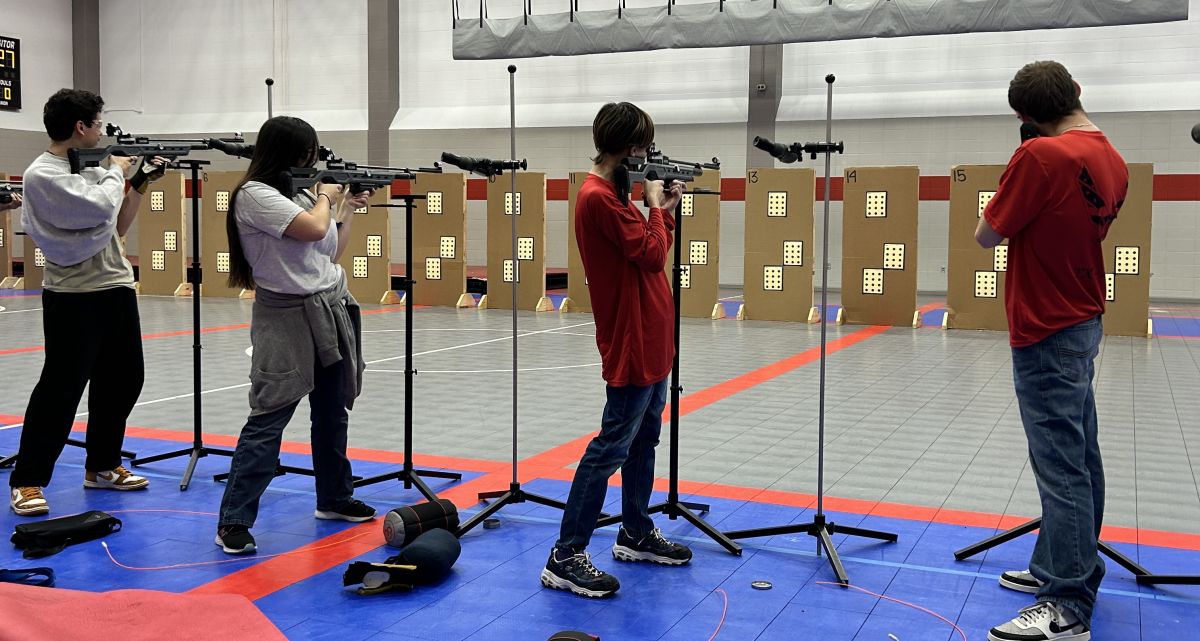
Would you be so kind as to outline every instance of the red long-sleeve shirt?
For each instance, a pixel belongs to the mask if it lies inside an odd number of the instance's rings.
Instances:
[[[634,204],[619,201],[614,183],[589,173],[577,196],[575,230],[590,293],[596,328],[597,343],[602,361],[602,376],[610,386],[647,386],[663,380],[671,371],[674,355],[673,299],[664,268],[675,224],[673,217],[665,209],[651,208],[647,219]]]

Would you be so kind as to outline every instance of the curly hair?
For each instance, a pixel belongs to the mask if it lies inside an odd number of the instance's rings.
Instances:
[[[1026,65],[1016,74],[1010,83],[1008,94],[1008,101],[1011,108],[1039,123],[1053,123],[1082,108],[1075,84],[1070,74],[1062,64],[1052,61],[1038,61]]]
[[[59,142],[72,138],[76,123],[82,122],[90,126],[93,121],[97,119],[102,110],[104,102],[100,95],[85,90],[64,88],[58,91],[47,100],[43,110],[43,121],[47,133],[52,140]]]

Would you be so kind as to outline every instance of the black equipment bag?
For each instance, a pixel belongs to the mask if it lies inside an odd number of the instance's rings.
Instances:
[[[401,548],[407,545],[423,534],[436,529],[448,530],[452,533],[459,528],[459,517],[456,506],[448,499],[438,499],[434,501],[392,509],[385,515],[383,529],[385,542],[391,546]]]
[[[11,539],[15,547],[24,550],[24,558],[31,559],[49,556],[59,552],[69,545],[94,540],[120,530],[122,524],[120,520],[106,513],[99,511],[89,511],[80,514],[17,525]]]
[[[461,551],[460,543],[453,533],[443,529],[433,529],[419,536],[400,553],[388,558],[383,563],[355,562],[350,564],[343,576],[343,586],[362,584],[359,594],[374,594],[395,589],[411,589],[417,585],[430,585],[438,583],[448,576]]]

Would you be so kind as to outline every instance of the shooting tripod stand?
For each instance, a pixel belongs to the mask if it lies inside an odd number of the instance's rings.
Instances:
[[[490,505],[463,523],[456,532],[456,536],[461,537],[500,509],[507,505],[530,502],[563,510],[567,507],[565,502],[528,492],[522,488],[518,475],[518,282],[516,266],[518,252],[517,211],[515,207],[511,217],[511,248],[514,265],[514,276],[511,284],[512,334],[512,387],[513,391],[512,410],[512,479],[507,490],[483,492],[478,495],[481,501],[495,499]],[[525,161],[516,161],[515,116],[515,80],[516,66],[511,64],[508,68],[510,83],[510,121],[511,161],[486,163],[496,170],[487,169],[489,176],[502,175],[504,167],[510,171],[512,200],[517,201],[517,169],[525,166]],[[537,274],[537,278],[544,278],[543,274]]]
[[[844,586],[849,585],[849,579],[832,539],[832,534],[839,533],[893,542],[898,539],[896,534],[854,527],[838,526],[828,521],[823,509],[826,364],[827,321],[821,317],[818,427],[818,468],[816,512],[810,522],[726,532],[726,536],[732,539],[772,536],[782,534],[803,533],[818,539],[817,554],[825,553],[839,583]],[[821,304],[822,316],[827,308],[830,182],[831,153],[844,151],[842,143],[832,144],[832,93],[835,77],[831,74],[826,76],[827,96],[826,142],[790,145],[773,145],[768,141],[756,138],[755,145],[786,162],[794,162],[808,152],[814,160],[819,152],[825,155],[824,207],[823,226]]]
[[[425,199],[426,195],[403,194],[391,198],[403,200],[403,205],[384,204],[376,206],[393,208],[399,207],[404,209],[406,218],[405,264],[406,268],[403,284],[405,295],[405,370],[404,397],[404,461],[401,469],[381,475],[361,479],[354,482],[354,488],[390,480],[402,480],[406,489],[414,487],[431,502],[438,498],[423,480],[421,476],[461,480],[462,474],[433,470],[414,470],[413,459],[413,379],[416,372],[413,363],[413,319],[414,305],[413,294],[414,276],[412,255],[413,237],[413,213],[416,200]]]
[[[1200,585],[1200,576],[1192,575],[1162,575],[1154,574],[1105,542],[1098,541],[1098,551],[1108,557],[1133,574],[1138,585],[1176,584],[1187,585]],[[1042,519],[1039,517],[1014,528],[954,552],[955,559],[960,561],[992,548],[1037,529],[1040,527]]]
[[[191,285],[193,332],[193,442],[191,447],[151,456],[132,460],[130,464],[137,466],[183,456],[189,456],[189,461],[180,484],[181,492],[188,489],[196,465],[199,459],[210,455],[232,457],[234,451],[210,447],[203,443],[202,426],[202,393],[201,389],[202,371],[201,314],[200,294],[202,279],[202,270],[200,262],[200,189],[201,184],[200,171],[201,167],[211,164],[210,160],[182,159],[175,162],[176,166],[190,170],[192,187],[190,196],[192,212],[191,228],[192,258],[188,281]],[[301,468],[279,465],[275,474],[292,473],[312,475],[313,471]],[[216,475],[216,481],[225,478],[228,474]]]
[[[680,383],[680,342],[682,291],[681,287],[683,226],[682,200],[675,207],[675,232],[673,256],[674,344],[674,354],[670,389],[669,480],[668,493],[664,502],[648,507],[648,513],[662,513],[672,520],[682,517],[734,555],[740,555],[743,549],[728,536],[723,534],[698,516],[695,512],[706,513],[709,509],[707,505],[681,501],[678,492],[679,472],[679,407],[680,395],[683,389]],[[597,528],[617,523],[621,520],[620,515],[599,518]],[[719,195],[719,192],[702,189],[696,189],[689,192],[695,195]]]

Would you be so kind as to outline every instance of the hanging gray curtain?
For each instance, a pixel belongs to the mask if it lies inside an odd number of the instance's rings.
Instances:
[[[662,6],[650,8],[623,8],[623,0],[613,0],[613,10],[576,12],[576,0],[562,0],[567,12],[533,16],[527,1],[523,16],[503,18],[460,18],[457,0],[451,0],[454,6],[453,55],[455,59],[501,59],[679,48],[720,47],[921,35],[1032,30],[1137,24],[1188,20],[1188,0],[833,0],[832,6],[827,0],[733,0],[676,6],[672,0],[662,0]],[[486,0],[480,2],[481,12],[486,17]]]

